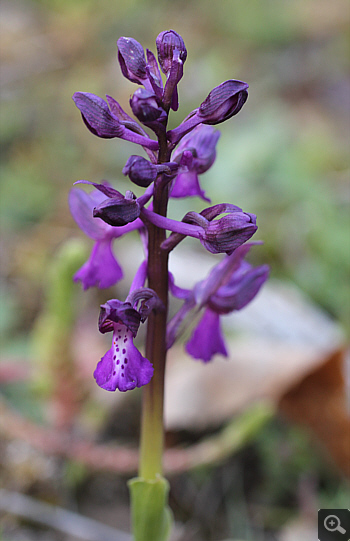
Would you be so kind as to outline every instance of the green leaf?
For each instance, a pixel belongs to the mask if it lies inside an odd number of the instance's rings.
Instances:
[[[167,541],[169,537],[173,520],[172,513],[167,504],[168,500],[169,484],[167,480],[160,476],[153,480],[147,480],[139,477],[130,480],[128,483],[131,496],[132,518],[134,541]]]

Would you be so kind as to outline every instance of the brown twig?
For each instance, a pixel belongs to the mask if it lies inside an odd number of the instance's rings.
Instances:
[[[138,453],[136,449],[123,446],[102,444],[82,440],[37,424],[24,418],[20,415],[7,407],[4,401],[0,401],[0,430],[7,438],[24,440],[32,446],[47,454],[78,461],[96,471],[106,471],[129,475],[136,474],[138,461]],[[239,419],[232,422],[216,436],[208,438],[193,446],[181,449],[166,449],[164,456],[164,468],[167,474],[174,474],[184,472],[199,466],[220,462],[243,446],[273,414],[273,409],[269,406],[260,405],[255,407],[250,419],[246,416],[242,423]]]
[[[26,518],[34,522],[40,523],[69,535],[80,538],[86,541],[98,541],[102,539],[105,541],[131,541],[132,539],[130,534],[123,532],[92,519],[78,514],[71,511],[39,501],[33,498],[16,492],[0,489],[0,510],[14,515]]]

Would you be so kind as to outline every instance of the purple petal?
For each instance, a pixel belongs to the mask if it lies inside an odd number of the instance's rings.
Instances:
[[[173,159],[187,151],[191,151],[193,158],[192,168],[196,170],[197,173],[201,174],[208,170],[215,160],[216,154],[216,147],[218,140],[220,137],[220,132],[209,125],[200,124],[184,137],[174,153]]]
[[[156,95],[152,92],[142,88],[138,88],[134,93],[130,100],[130,105],[133,112],[136,117],[143,123],[147,122],[151,122],[164,117],[165,112],[157,103]]]
[[[219,313],[223,314],[232,312],[234,310],[239,310],[245,307],[257,294],[262,286],[268,278],[269,274],[269,267],[266,265],[254,268],[251,267],[248,263],[242,262],[241,267],[234,272],[229,282],[217,290],[216,294],[211,297],[208,304]]]
[[[147,63],[146,70],[147,74],[153,90],[159,100],[163,99],[162,98],[163,92],[163,84],[158,64],[154,55],[151,51],[147,49],[146,52],[148,65]]]
[[[251,248],[252,244],[246,243],[238,248],[230,255],[228,255],[212,268],[207,278],[197,283],[194,288],[194,293],[197,304],[201,307],[208,303],[209,298],[217,292],[219,288],[228,283],[234,273],[241,265],[242,261]]]
[[[192,296],[192,290],[182,288],[178,286],[176,286],[173,274],[170,271],[168,274],[169,284],[169,288],[172,295],[177,298],[185,300]]]
[[[205,196],[205,192],[201,189],[198,176],[195,171],[189,171],[187,172],[178,174],[174,181],[174,183],[170,195],[171,197],[178,198],[193,196],[198,196],[207,201],[211,203],[211,200]]]
[[[209,309],[206,309],[202,318],[197,326],[194,330],[190,339],[186,345],[186,350],[193,358],[208,362],[216,354],[221,354],[227,357],[228,355],[220,327],[220,316]]]
[[[144,260],[141,264],[136,272],[131,285],[129,293],[133,292],[134,290],[144,286],[145,282],[147,278],[148,268],[147,260]]]
[[[94,376],[97,384],[102,388],[109,391],[114,391],[118,389],[123,392],[145,385],[150,381],[153,375],[153,367],[149,360],[143,357],[133,343],[133,337],[131,331],[121,323],[114,324],[113,343],[112,348],[107,352],[98,364],[94,372]]]
[[[91,238],[98,241],[113,238],[117,238],[136,229],[143,227],[143,223],[139,218],[123,226],[115,227],[107,224],[102,219],[93,217],[93,209],[105,201],[105,197],[100,191],[95,190],[88,194],[82,190],[73,188],[69,194],[69,206],[72,215],[79,227]],[[101,187],[102,185],[96,185]],[[87,181],[82,181],[87,183]]]
[[[123,273],[121,268],[114,256],[111,247],[111,239],[106,239],[95,243],[89,259],[74,276],[74,281],[81,281],[84,290],[96,286],[100,288],[107,288],[113,285],[123,277]]]
[[[181,79],[183,75],[183,63],[180,57],[180,54],[178,50],[174,50],[172,64],[170,69],[167,75],[167,81],[165,85],[163,97],[163,102],[164,106],[167,110],[171,106],[174,111],[177,111],[179,103],[178,98],[177,85]]]
[[[137,185],[143,187],[148,187],[156,179],[157,175],[157,166],[144,158],[136,155],[131,155],[128,159],[122,171],[124,175],[128,175],[131,181]]]
[[[84,121],[89,130],[95,135],[102,138],[113,138],[118,137],[123,139],[143,146],[152,150],[158,150],[159,146],[158,142],[147,137],[134,132],[135,126],[131,126],[128,130],[109,109],[107,103],[101,98],[93,94],[80,92],[76,92],[72,97],[76,105],[81,112]]]
[[[126,299],[126,303],[127,302],[134,308],[136,312],[140,317],[143,323],[153,311],[164,311],[165,307],[163,303],[153,289],[142,287],[130,291]]]
[[[89,194],[80,189],[74,188],[70,190],[69,197],[69,207],[72,215],[75,221],[85,234],[96,241],[104,239],[112,227],[107,225],[101,220],[93,219],[93,208],[106,198],[99,192],[93,192]]]
[[[110,198],[116,198],[123,199],[124,197],[121,193],[113,188],[106,182],[102,184],[84,180],[79,180],[74,183],[74,185],[79,184],[85,184],[94,186],[95,188],[106,196]],[[98,202],[98,204],[105,200],[105,197]]]

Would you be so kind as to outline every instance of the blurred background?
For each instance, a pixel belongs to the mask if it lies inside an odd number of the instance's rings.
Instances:
[[[121,192],[131,188],[121,171],[129,155],[139,151],[128,142],[95,138],[84,126],[71,98],[75,90],[113,96],[129,112],[128,100],[137,87],[122,77],[116,57],[116,40],[129,35],[154,52],[157,33],[172,28],[183,36],[188,55],[179,89],[180,109],[170,117],[173,128],[204,100],[211,89],[230,77],[250,83],[249,100],[238,116],[221,125],[216,162],[202,178],[202,186],[214,204],[226,201],[258,215],[258,238],[265,242],[250,255],[251,263],[271,265],[271,282],[240,319],[228,320],[225,328],[233,351],[228,390],[210,386],[211,373],[183,354],[181,346],[171,357],[167,411],[167,444],[170,449],[193,449],[191,459],[185,454],[183,471],[175,466],[177,455],[170,454],[166,462],[172,489],[171,503],[177,524],[174,541],[262,540],[292,541],[316,539],[317,509],[349,507],[348,483],[350,448],[347,408],[346,333],[350,320],[349,144],[350,140],[349,7],[347,0],[296,0],[292,2],[240,0],[107,1],[77,0],[0,1],[1,49],[1,245],[1,263],[0,464],[3,489],[62,507],[128,532],[128,498],[125,483],[135,469],[135,460],[122,446],[137,446],[140,392],[123,397],[97,389],[91,375],[108,342],[97,333],[98,305],[113,297],[125,298],[133,271],[142,257],[137,236],[118,240],[116,255],[125,266],[125,279],[110,290],[84,292],[70,278],[88,256],[93,243],[81,233],[69,213],[67,198],[74,181],[81,179],[97,182],[106,178]],[[74,535],[14,515],[2,505],[4,539],[75,540]],[[185,287],[214,262],[199,245],[189,243],[171,264]],[[180,220],[186,211],[203,209],[201,200],[172,201],[169,215]],[[95,453],[64,444],[74,437],[96,444]],[[205,389],[206,409],[195,397],[180,411],[193,389]],[[234,430],[227,449],[221,455],[223,430]],[[10,496],[3,491],[0,503]],[[208,443],[217,451],[210,455]]]

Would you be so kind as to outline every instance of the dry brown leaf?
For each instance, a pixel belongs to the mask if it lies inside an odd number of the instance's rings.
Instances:
[[[290,389],[282,398],[280,402],[280,409],[293,421],[310,428],[322,442],[331,455],[338,466],[346,475],[350,477],[350,418],[346,406],[346,391],[344,381],[344,351],[340,350],[331,355],[327,361]]]
[[[331,354],[338,350],[344,342],[339,327],[318,308],[308,301],[296,287],[275,282],[268,284],[255,300],[245,309],[226,318],[226,330],[232,333],[227,342],[230,353],[229,360],[219,356],[206,365],[185,355],[181,346],[170,351],[166,382],[166,426],[172,430],[186,429],[197,430],[218,425],[252,402],[259,400],[270,400],[276,403],[294,386],[325,363]]]

